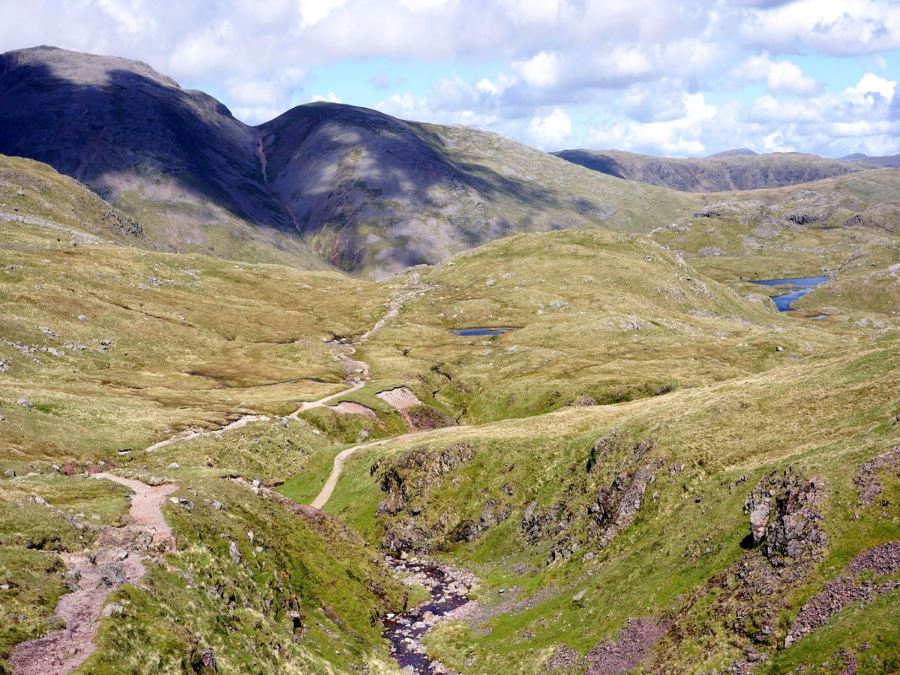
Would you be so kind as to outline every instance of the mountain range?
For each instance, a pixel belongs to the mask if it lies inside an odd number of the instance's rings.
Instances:
[[[0,54],[0,153],[37,159],[84,183],[143,226],[144,245],[171,251],[191,251],[244,260],[284,263],[311,270],[331,267],[381,278],[416,264],[434,263],[454,253],[511,233],[592,226],[623,231],[648,231],[699,209],[706,198],[684,193],[784,186],[890,164],[890,158],[827,159],[792,152],[761,156],[739,152],[698,160],[655,158],[620,152],[561,151],[556,157],[483,131],[400,120],[370,109],[331,103],[302,104],[255,128],[237,120],[223,104],[201,91],[187,90],[142,62],[39,46]]]
[[[689,208],[685,199],[658,200],[668,208],[648,207],[645,187],[615,182],[492,134],[469,129],[407,122],[364,108],[326,103],[299,106],[256,128],[238,121],[224,105],[202,92],[187,90],[143,63],[40,46],[0,55],[0,153],[37,159],[90,186],[111,203],[140,220],[149,241],[167,250],[193,250],[227,257],[298,264],[307,267],[326,264],[345,270],[382,276],[415,264],[434,262],[450,254],[512,232],[602,225],[619,229],[660,225]]]
[[[736,149],[697,159],[658,157],[616,150],[601,151],[573,149],[554,152],[555,156],[607,175],[687,192],[709,192],[782,187],[846,174],[872,168],[900,167],[900,155],[881,157],[857,155],[836,159],[823,158],[817,155],[793,152],[779,152],[761,155],[746,149]]]

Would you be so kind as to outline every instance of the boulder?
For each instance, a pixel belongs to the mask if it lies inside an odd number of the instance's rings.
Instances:
[[[744,510],[749,516],[751,537],[754,545],[761,546],[764,554],[774,565],[784,558],[799,559],[809,553],[822,549],[827,541],[819,508],[824,495],[824,487],[820,479],[806,480],[789,467],[780,475],[774,471],[762,480],[745,500]]]

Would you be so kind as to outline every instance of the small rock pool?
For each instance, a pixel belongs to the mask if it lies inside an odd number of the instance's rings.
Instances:
[[[755,284],[773,287],[785,287],[785,292],[771,297],[779,312],[794,311],[793,303],[807,294],[816,287],[828,281],[828,276],[809,276],[811,277],[780,278],[751,281]]]

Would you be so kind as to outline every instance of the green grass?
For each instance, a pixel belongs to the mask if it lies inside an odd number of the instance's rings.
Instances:
[[[459,672],[540,672],[561,643],[584,654],[635,616],[674,616],[690,639],[666,639],[642,666],[663,671],[722,670],[741,657],[745,641],[717,611],[718,580],[744,553],[743,499],[762,476],[788,466],[825,480],[828,546],[821,564],[779,600],[781,633],[802,605],[862,550],[897,537],[900,480],[883,475],[885,507],[859,507],[852,477],[860,464],[900,443],[896,301],[896,238],[891,229],[840,226],[846,218],[896,200],[895,173],[873,172],[786,190],[682,198],[663,206],[623,182],[605,178],[596,199],[620,204],[606,225],[636,232],[686,217],[650,236],[585,229],[511,236],[382,283],[270,264],[229,262],[191,253],[162,253],[111,226],[108,206],[75,184],[32,162],[0,160],[2,199],[77,233],[24,223],[0,223],[0,357],[9,369],[0,375],[0,470],[14,469],[19,477],[0,480],[0,582],[13,584],[0,594],[0,659],[19,641],[45,633],[65,577],[58,553],[84,550],[95,536],[72,523],[117,526],[127,521],[127,490],[107,481],[60,475],[53,465],[111,460],[121,472],[152,482],[173,479],[194,510],[166,503],[164,511],[178,538],[178,551],[149,566],[143,585],[116,591],[124,614],[105,619],[86,672],[181,672],[202,648],[214,648],[222,672],[350,672],[368,663],[371,673],[394,669],[376,618],[399,607],[404,589],[381,563],[378,546],[391,519],[377,516],[381,472],[411,449],[431,454],[462,441],[476,449],[473,460],[419,487],[413,499],[435,556],[473,570],[482,580],[473,595],[493,613],[479,626],[443,623],[427,638],[431,654]],[[785,673],[803,663],[827,672],[839,647],[855,651],[861,670],[896,667],[897,640],[880,626],[897,622],[888,596],[869,606],[850,608],[820,631],[773,657],[766,668]],[[401,385],[411,388],[422,402],[470,426],[359,450],[348,462],[325,514],[291,510],[228,478],[258,479],[302,504],[313,500],[330,472],[334,456],[362,436],[383,439],[408,431],[404,420],[375,394]],[[627,463],[630,444],[648,436],[656,441],[648,460],[664,460],[634,522],[591,559],[588,506]],[[372,382],[340,399],[371,407],[379,421],[314,408],[294,421],[276,418],[346,386],[327,339],[364,333],[382,316],[391,297],[418,285],[422,292],[354,355],[370,364]],[[560,173],[522,149],[448,130],[448,138],[461,162],[496,144],[495,170],[515,169],[548,185],[542,220],[563,212],[564,196],[598,183],[577,166]],[[816,273],[825,267],[837,278],[804,299],[796,316],[778,315],[749,277]],[[566,513],[573,556],[547,565],[553,537],[527,544],[518,525],[529,502]],[[146,454],[143,448],[184,428],[215,428],[247,412],[274,417],[220,435],[198,437]],[[467,544],[447,537],[463,520],[478,521],[488,501],[511,507],[510,517]],[[759,212],[781,224],[790,212],[825,204],[831,215],[811,226],[757,231]],[[590,475],[585,470],[593,442],[617,429],[626,443]],[[453,327],[515,326],[495,339],[453,336]],[[741,204],[719,218],[691,218],[690,211],[717,200]],[[512,222],[525,217],[512,199],[490,207]],[[511,596],[533,599],[521,612],[500,611]],[[235,247],[206,232],[200,250]],[[79,231],[102,237],[106,243],[72,242]],[[824,309],[832,318],[821,323],[803,317]],[[303,635],[295,635],[291,611],[301,614]],[[701,248],[715,245],[727,255],[700,256]],[[242,563],[231,562],[231,540],[240,546]],[[577,397],[593,397],[600,405],[573,406]],[[583,607],[571,600],[585,590]]]

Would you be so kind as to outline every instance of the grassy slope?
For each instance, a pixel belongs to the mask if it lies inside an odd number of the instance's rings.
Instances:
[[[431,640],[437,657],[464,672],[540,672],[544,661],[561,642],[584,653],[604,637],[614,635],[629,617],[695,611],[689,618],[713,634],[709,642],[694,642],[699,649],[660,653],[657,667],[718,669],[741,656],[727,640],[742,642],[715,619],[686,604],[686,596],[739,557],[748,522],[741,508],[746,494],[766,472],[791,464],[807,475],[823,476],[828,486],[827,530],[831,541],[829,555],[808,584],[816,589],[861,550],[896,537],[899,514],[892,499],[887,521],[874,509],[862,513],[858,522],[853,474],[857,465],[900,442],[892,417],[900,402],[900,391],[893,375],[898,367],[898,338],[890,333],[850,349],[803,357],[790,365],[727,382],[613,406],[569,409],[528,419],[489,424],[466,431],[451,441],[466,440],[477,449],[476,459],[435,488],[421,504],[424,523],[434,523],[440,514],[450,518],[448,528],[463,518],[477,518],[489,498],[513,505],[513,516],[473,544],[452,547],[446,555],[477,570],[485,581],[478,594],[489,605],[496,603],[498,588],[519,587],[526,596],[544,588],[549,595],[527,611],[499,616],[486,622],[490,630],[443,626]],[[593,441],[616,428],[629,440],[649,436],[656,440],[655,455],[686,466],[677,476],[660,475],[653,487],[655,494],[632,527],[589,563],[579,550],[571,562],[546,567],[547,545],[528,546],[516,529],[525,504],[534,498],[544,507],[559,497],[561,488],[583,472]],[[403,448],[423,445],[436,451],[451,442],[437,438],[368,451],[352,459],[329,508],[374,538],[379,536],[373,513],[382,496],[368,469],[375,460],[385,464]],[[585,512],[591,495],[576,494],[574,513]],[[587,590],[584,609],[572,603],[571,598],[578,590]],[[793,612],[810,592],[803,590],[790,603]],[[729,489],[742,474],[749,478],[740,488]],[[506,483],[516,487],[512,498],[503,496]],[[819,643],[818,659],[834,645]],[[522,637],[526,628],[535,634],[530,640]],[[871,628],[860,625],[856,639]]]
[[[727,287],[704,278],[669,252],[644,238],[585,230],[510,237],[484,246],[420,273],[422,283],[432,285],[429,291],[406,305],[399,318],[360,350],[361,357],[375,363],[378,381],[411,383],[422,398],[431,397],[464,421],[475,422],[546,412],[571,403],[579,394],[607,403],[738,377],[770,368],[783,360],[774,347],[782,343],[792,355],[805,354],[832,344],[836,337],[783,318],[764,305],[749,303]],[[496,338],[453,336],[452,327],[510,326],[516,329]]]
[[[15,644],[58,627],[51,617],[58,597],[65,592],[65,567],[56,553],[82,551],[95,537],[76,523],[119,525],[127,520],[126,490],[112,483],[59,475],[50,462],[107,460],[147,481],[163,476],[180,483],[180,495],[194,503],[192,512],[167,504],[166,515],[176,533],[179,550],[160,565],[152,564],[141,588],[124,588],[115,595],[125,612],[103,621],[98,651],[84,667],[92,672],[180,672],[200,648],[212,647],[224,673],[277,667],[295,672],[345,672],[368,662],[376,671],[392,669],[374,616],[402,604],[402,587],[390,577],[375,551],[333,518],[288,510],[222,478],[236,474],[274,484],[303,471],[310,459],[329,453],[327,441],[304,422],[257,424],[217,437],[202,437],[146,455],[139,449],[185,425],[217,425],[239,412],[287,413],[301,400],[316,398],[343,387],[341,370],[322,340],[333,334],[362,332],[382,313],[383,291],[372,284],[329,273],[304,272],[282,267],[226,262],[202,256],[156,253],[114,243],[124,240],[102,217],[115,211],[75,183],[36,163],[9,159],[0,189],[0,202],[13,203],[25,221],[0,223],[0,361],[0,467],[17,471],[18,478],[0,480],[0,582],[11,586],[0,595],[0,666]],[[244,562],[236,566],[229,557],[229,538],[239,542]],[[290,611],[300,612],[302,627],[297,632]],[[53,223],[72,229],[60,239]],[[227,505],[222,512],[209,506],[214,499]],[[136,448],[130,455],[117,455],[117,448]],[[31,408],[16,403],[27,396]],[[50,506],[30,501],[41,496]]]
[[[476,460],[426,495],[423,517],[477,518],[489,497],[511,504],[514,515],[475,542],[445,552],[486,579],[478,594],[486,605],[495,604],[499,587],[546,594],[531,609],[490,619],[491,632],[446,624],[431,639],[436,654],[456,668],[484,672],[537,669],[560,642],[584,652],[636,614],[678,611],[689,593],[740,555],[747,519],[741,512],[744,495],[764,472],[791,462],[805,473],[827,477],[830,553],[812,580],[791,599],[792,609],[861,549],[896,536],[895,506],[887,520],[870,511],[853,520],[852,467],[896,443],[898,342],[892,330],[784,316],[742,297],[749,290],[732,276],[766,258],[751,255],[746,268],[707,267],[709,278],[646,238],[584,230],[512,237],[418,273],[429,289],[357,353],[372,366],[374,382],[350,397],[377,409],[389,434],[402,430],[400,422],[373,393],[402,383],[414,388],[424,402],[480,425],[431,442],[397,443],[354,457],[328,506],[371,543],[366,545],[334,521],[295,515],[222,478],[234,474],[275,484],[294,476],[284,491],[305,500],[316,493],[338,448],[366,425],[318,410],[296,423],[258,423],[216,438],[197,438],[153,453],[116,456],[115,448],[143,446],[186,424],[219,422],[237,411],[284,413],[298,401],[338,389],[339,370],[320,338],[361,333],[383,314],[386,299],[406,286],[403,278],[377,285],[340,276],[150,252],[114,244],[73,246],[41,225],[2,225],[3,337],[40,349],[31,357],[0,343],[9,371],[1,375],[3,466],[47,472],[2,483],[1,572],[15,581],[16,589],[0,603],[8,616],[26,616],[0,635],[2,649],[43,630],[61,586],[62,569],[53,554],[28,548],[31,537],[48,550],[78,550],[85,542],[57,512],[15,500],[39,493],[50,503],[114,523],[124,516],[123,489],[47,473],[49,460],[110,458],[142,478],[163,475],[178,481],[195,511],[166,506],[181,551],[150,571],[144,590],[123,589],[124,615],[105,620],[92,667],[106,672],[126,661],[174,671],[197,649],[212,645],[226,670],[264,669],[282,654],[278,667],[343,672],[366,661],[387,669],[387,653],[370,616],[400,603],[400,587],[387,578],[370,545],[381,536],[374,510],[382,495],[368,467],[414,444],[436,448],[465,439],[477,449]],[[637,522],[589,563],[580,548],[570,562],[545,567],[549,542],[526,546],[516,528],[524,506],[531,498],[546,506],[583,470],[592,442],[616,427],[629,439],[653,436],[656,455],[686,466],[680,474],[661,476]],[[694,652],[659,651],[657,665],[721,667],[738,651],[715,638]],[[455,337],[450,327],[512,324],[520,329],[492,340]],[[801,642],[782,659],[828,660],[830,645]],[[295,644],[287,611],[298,602],[308,635]],[[616,404],[583,408],[566,407],[577,394]],[[724,629],[694,608],[688,616],[720,637]],[[231,563],[226,545],[239,541],[245,565]],[[700,269],[708,260],[665,241]],[[252,530],[265,551],[254,556],[246,531]],[[586,588],[585,608],[572,605],[572,594]],[[737,491],[727,486],[744,473],[750,479]],[[587,494],[575,494],[573,508],[586,507]],[[31,410],[14,404],[22,395],[33,399]],[[225,512],[209,508],[212,498],[227,503]],[[100,339],[112,341],[109,352],[97,352]],[[816,261],[811,244],[804,260]]]
[[[747,293],[766,294],[765,289],[741,284],[738,279],[756,279],[829,273],[838,275],[837,281],[821,287],[798,303],[797,307],[815,313],[822,311],[847,318],[866,317],[868,312],[896,317],[899,313],[896,269],[891,270],[900,260],[896,234],[897,204],[900,199],[900,171],[888,169],[862,172],[784,189],[710,195],[713,217],[693,217],[654,232],[653,238],[672,249],[683,252],[687,260],[700,271]]]
[[[0,405],[6,417],[0,448],[0,457],[10,462],[27,450],[28,458],[102,457],[121,447],[144,447],[182,427],[195,424],[217,424],[240,412],[287,413],[299,400],[317,398],[341,387],[341,371],[322,340],[334,334],[361,332],[378,317],[385,294],[376,285],[328,272],[305,272],[277,266],[241,264],[200,256],[162,254],[110,243],[72,243],[70,235],[58,240],[58,231],[40,224],[1,223],[0,260],[0,357],[8,368],[0,377]],[[36,163],[14,160],[19,173],[8,173],[0,189],[0,201],[16,202],[22,211],[72,228],[87,219],[102,236],[100,213],[113,210],[95,198],[88,209],[70,213],[87,191]],[[52,180],[52,199],[31,197],[36,180]],[[33,409],[15,404],[20,397],[32,400]],[[106,353],[100,341],[110,341]]]

